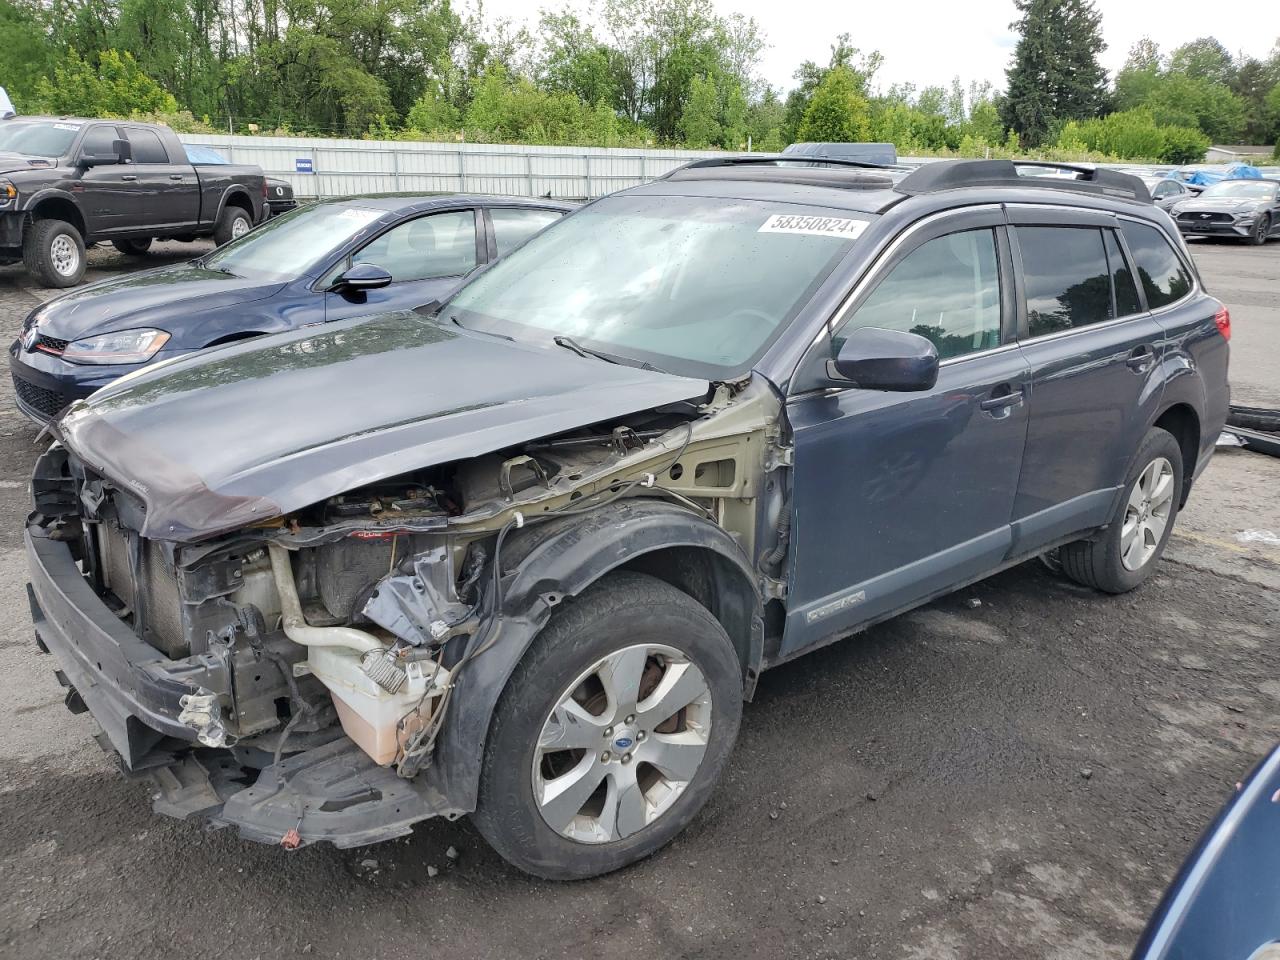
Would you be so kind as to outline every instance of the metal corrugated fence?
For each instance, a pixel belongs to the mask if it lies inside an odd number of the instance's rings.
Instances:
[[[258,164],[270,175],[290,180],[299,198],[390,192],[450,191],[580,199],[592,198],[654,179],[695,158],[718,155],[716,151],[696,151],[411,142],[183,134],[182,142],[213,147],[234,163]]]

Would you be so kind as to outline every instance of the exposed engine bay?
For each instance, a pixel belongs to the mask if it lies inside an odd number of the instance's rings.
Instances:
[[[622,501],[660,501],[726,530],[747,558],[760,557],[762,580],[785,548],[784,484],[768,479],[785,461],[778,432],[778,400],[767,386],[747,380],[733,386],[718,384],[704,403],[678,404],[363,485],[287,515],[275,517],[213,539],[188,544],[144,539],[138,498],[59,451],[33,482],[48,537],[68,543],[86,579],[119,619],[165,658],[163,670],[187,685],[178,719],[242,786],[290,756],[322,749],[345,736],[376,764],[408,780],[429,766],[455,690],[465,697],[467,665],[497,642],[504,616],[504,589],[538,528],[568,524]],[[127,759],[134,769],[163,765],[181,745],[157,734],[148,748]],[[547,609],[560,601],[557,584],[548,582],[539,596]]]

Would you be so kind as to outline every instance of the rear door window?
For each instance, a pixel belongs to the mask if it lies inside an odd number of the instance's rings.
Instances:
[[[130,128],[128,134],[132,156],[132,161],[136,164],[168,164],[169,160],[167,153],[161,141],[155,132],[148,130]]]
[[[1029,335],[1037,337],[1103,322],[1113,318],[1111,279],[1101,229],[1078,227],[1020,227],[1017,234],[1022,260]]]
[[[1115,294],[1117,315],[1123,317],[1141,312],[1141,306],[1134,278],[1127,262],[1123,256],[1118,242],[1113,231],[1109,229],[1104,231],[1107,255]]]
[[[513,208],[491,208],[490,213],[498,257],[505,255],[541,229],[562,216],[562,212],[546,210]]]
[[[1192,279],[1190,273],[1163,233],[1154,227],[1130,221],[1121,221],[1121,229],[1134,260],[1140,282],[1145,293],[1149,309],[1157,309],[1180,300],[1189,293],[1192,287]]]
[[[837,354],[849,330],[870,327],[914,333],[934,342],[940,359],[954,358],[1000,345],[1000,291],[995,240],[991,228],[960,232],[932,239],[915,249],[889,271],[836,334],[833,351]]]

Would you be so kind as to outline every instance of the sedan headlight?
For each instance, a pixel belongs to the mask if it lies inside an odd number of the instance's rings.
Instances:
[[[165,331],[154,329],[135,329],[109,333],[77,340],[68,344],[62,356],[65,360],[80,364],[125,364],[142,363],[151,359],[170,339],[170,335]]]
[[[4,179],[0,179],[0,208],[8,207],[16,201],[18,194],[16,189],[10,181]]]

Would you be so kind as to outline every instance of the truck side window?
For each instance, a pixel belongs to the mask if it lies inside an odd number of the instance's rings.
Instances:
[[[157,134],[150,130],[134,129],[128,129],[128,136],[131,147],[133,164],[166,164],[170,162],[167,152]]]
[[[116,127],[101,125],[97,125],[90,128],[85,135],[80,148],[80,156],[109,156],[113,154],[113,143],[119,136]]]
[[[1165,236],[1156,228],[1127,220],[1121,222],[1120,226],[1133,258],[1150,309],[1156,309],[1180,300],[1191,290],[1192,284],[1191,276]]]
[[[472,210],[428,215],[396,226],[371,242],[353,257],[353,263],[367,263],[379,266],[391,273],[394,282],[458,276],[466,273],[476,266],[475,216]]]
[[[847,331],[865,326],[915,333],[934,342],[940,359],[953,358],[1000,345],[1000,290],[994,234],[990,228],[956,233],[926,241],[890,270],[835,335],[833,349],[837,353]]]
[[[1017,236],[1022,256],[1028,324],[1031,338],[1111,320],[1113,316],[1111,283],[1101,230],[1094,227],[1017,227]]]

